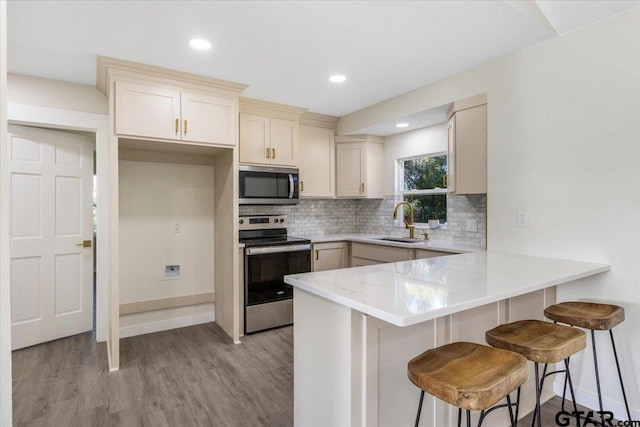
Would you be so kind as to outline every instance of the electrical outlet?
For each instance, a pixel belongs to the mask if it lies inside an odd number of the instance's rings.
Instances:
[[[528,227],[529,225],[529,218],[527,213],[525,212],[518,212],[517,217],[517,225],[520,227]]]
[[[181,224],[179,223],[174,223],[173,226],[173,232],[176,233],[181,233]]]

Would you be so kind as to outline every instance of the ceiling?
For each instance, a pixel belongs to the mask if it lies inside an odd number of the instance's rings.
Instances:
[[[10,72],[92,85],[96,83],[96,56],[103,55],[248,84],[243,96],[307,108],[314,112],[341,116],[471,68],[564,33],[640,5],[639,1],[323,1],[28,1],[8,0],[8,68]],[[193,37],[208,39],[214,45],[209,51],[195,51],[186,44]],[[328,78],[334,74],[344,74],[348,79],[342,84],[329,83]],[[398,132],[391,123],[388,129],[377,129],[379,135]],[[426,121],[414,121],[410,129],[425,126]],[[425,112],[428,121],[439,115]]]

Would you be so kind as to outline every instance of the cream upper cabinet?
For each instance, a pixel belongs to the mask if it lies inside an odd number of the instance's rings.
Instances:
[[[116,134],[167,139],[180,139],[180,94],[179,90],[173,90],[125,81],[117,81],[115,95],[115,126]]]
[[[270,164],[271,153],[270,152],[270,118],[262,116],[240,113],[239,161],[242,163],[253,163]]]
[[[313,271],[321,271],[344,268],[348,267],[348,242],[331,242],[329,243],[317,243],[313,245]]]
[[[187,92],[127,81],[116,81],[115,100],[115,126],[116,134],[190,142],[229,145],[236,145],[237,109],[235,99],[205,94]]]
[[[298,166],[299,137],[299,126],[296,121],[273,118],[252,114],[240,113],[240,150],[239,159],[240,163],[266,164],[276,166]]]
[[[337,136],[336,141],[336,182],[337,188],[336,193],[337,197],[352,198],[356,197],[371,198],[383,198],[383,146],[382,139],[378,137],[368,137],[364,140],[360,140],[356,137]]]
[[[308,126],[300,126],[300,149],[301,155],[299,160],[300,178],[300,197],[316,197],[331,198],[335,196],[335,152],[334,131],[331,129]]]
[[[237,128],[237,114],[236,101],[230,98],[185,92],[181,92],[182,140],[196,142],[235,145]]]
[[[449,192],[457,194],[475,194],[487,192],[487,115],[486,94],[455,102],[450,110],[450,118],[448,124],[448,160],[447,187]]]

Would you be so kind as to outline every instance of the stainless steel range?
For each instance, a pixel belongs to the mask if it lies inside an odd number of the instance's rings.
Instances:
[[[311,251],[310,240],[287,236],[287,215],[258,215],[256,216],[241,216],[239,222],[239,241],[245,244],[245,270],[244,274],[245,310],[245,334],[293,323],[293,288],[284,282],[284,275],[311,271]]]

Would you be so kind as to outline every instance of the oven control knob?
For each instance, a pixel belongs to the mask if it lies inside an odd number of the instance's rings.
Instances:
[[[240,224],[243,224],[244,222],[243,218],[242,220],[241,218],[239,221]]]
[[[280,223],[284,223],[284,219],[282,217],[280,220]]]

